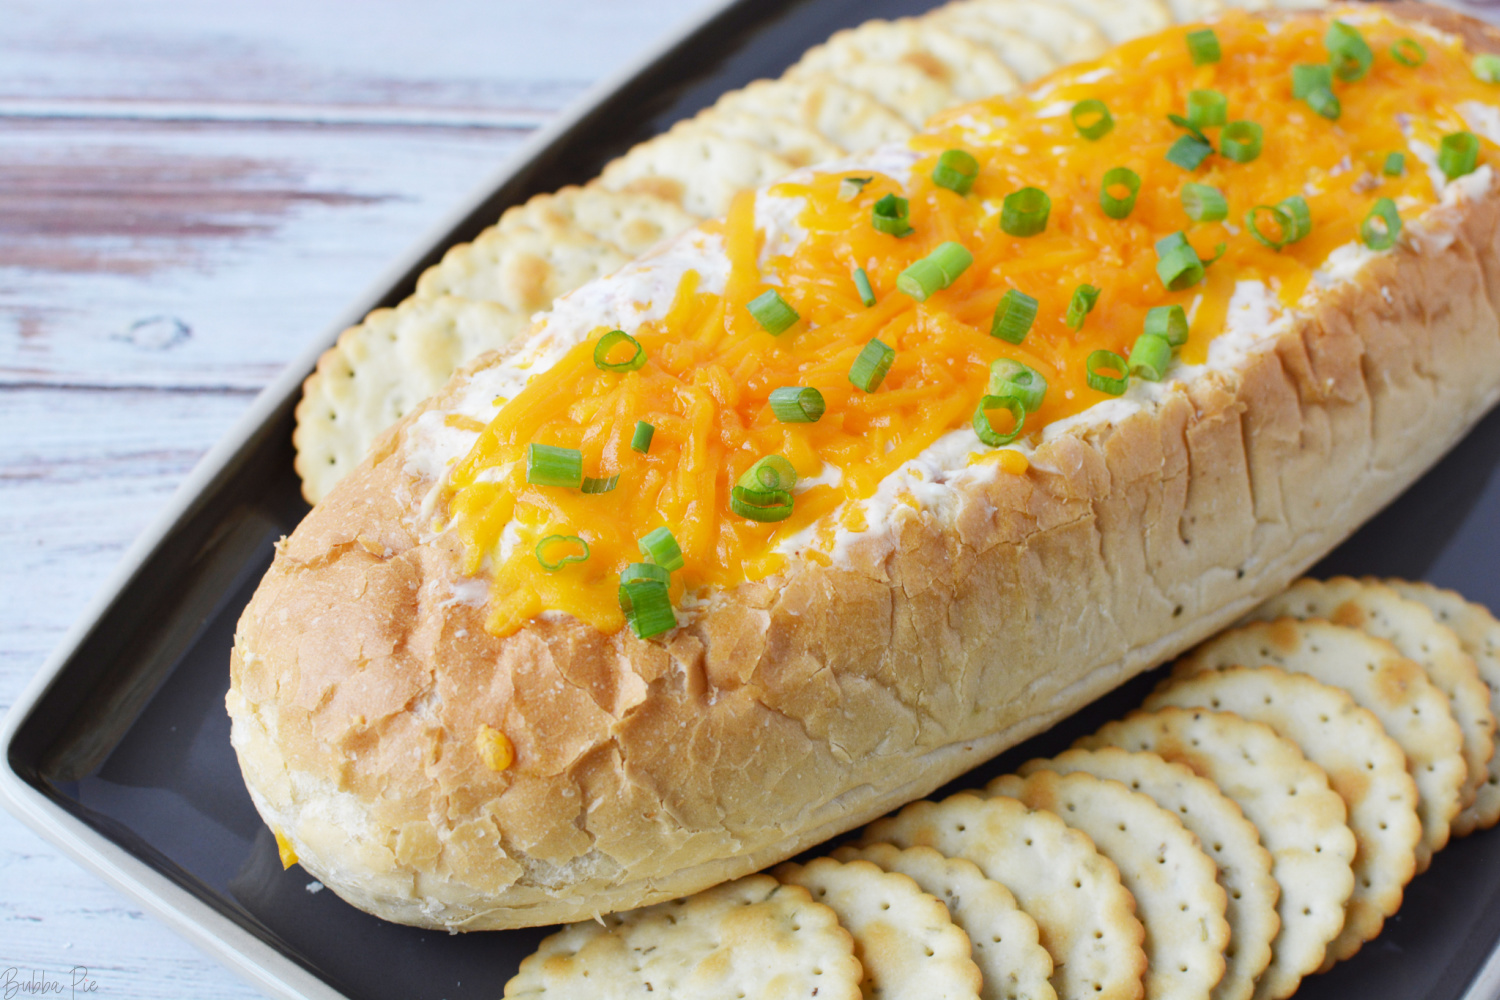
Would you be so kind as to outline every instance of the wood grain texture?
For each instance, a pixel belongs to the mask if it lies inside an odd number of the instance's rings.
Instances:
[[[254,4],[201,4],[156,0],[125,5],[103,0],[11,0],[0,39],[0,544],[0,708],[7,709],[139,531],[156,515],[194,464],[266,383],[406,249],[488,177],[523,138],[596,80],[622,67],[713,0],[565,0],[540,5],[512,0],[267,0]],[[249,998],[257,993],[9,817],[0,813],[0,977],[42,975],[68,983],[71,968],[86,965],[102,999]]]

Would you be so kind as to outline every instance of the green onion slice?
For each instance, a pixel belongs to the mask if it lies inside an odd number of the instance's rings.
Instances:
[[[682,568],[685,563],[680,547],[673,534],[667,527],[663,526],[650,531],[638,541],[638,548],[644,556],[662,570],[669,573]]]
[[[1168,161],[1188,171],[1194,170],[1214,151],[1211,144],[1193,135],[1185,135],[1179,137],[1168,150],[1166,157]]]
[[[872,224],[877,231],[900,238],[910,233],[913,229],[909,222],[909,203],[907,199],[898,197],[893,194],[887,194],[876,202],[872,211]]]
[[[1285,243],[1297,242],[1310,234],[1312,228],[1309,207],[1305,197],[1297,194],[1280,202],[1277,206],[1289,219],[1290,225],[1285,234]]]
[[[1476,78],[1486,83],[1500,83],[1500,56],[1488,53],[1476,55],[1472,63],[1472,70]]]
[[[1333,65],[1333,75],[1347,83],[1352,83],[1356,80],[1363,80],[1370,71],[1370,65],[1375,62],[1375,53],[1370,50],[1370,43],[1365,41],[1365,36],[1360,34],[1358,29],[1341,21],[1334,21],[1323,35],[1323,47],[1328,50],[1328,59]]]
[[[1228,99],[1222,92],[1210,89],[1191,90],[1187,96],[1187,121],[1197,129],[1227,124]]]
[[[1107,106],[1102,100],[1091,98],[1074,103],[1070,113],[1071,121],[1081,136],[1089,141],[1097,141],[1109,133],[1114,128],[1114,120]]]
[[[774,522],[786,519],[793,513],[794,505],[792,494],[785,490],[764,491],[750,490],[739,486],[732,488],[730,505],[733,512],[748,519],[760,522]]]
[[[1151,336],[1163,338],[1172,347],[1179,347],[1187,342],[1189,329],[1185,311],[1181,305],[1156,306],[1148,310],[1144,323],[1143,336]]]
[[[1390,198],[1380,198],[1375,203],[1370,212],[1362,222],[1360,232],[1362,241],[1372,250],[1386,250],[1393,247],[1402,229],[1402,221],[1395,204]]]
[[[897,289],[920,302],[953,283],[973,261],[973,255],[959,243],[949,241],[938,246],[925,257],[915,262],[902,271],[897,280]]]
[[[775,289],[770,289],[748,302],[747,309],[763,329],[774,336],[779,336],[798,321],[799,315],[779,294]]]
[[[1292,89],[1294,99],[1305,100],[1313,91],[1321,89],[1331,91],[1333,76],[1331,67],[1325,64],[1300,64],[1292,67]]]
[[[1211,145],[1206,135],[1186,117],[1170,112],[1166,117],[1174,125],[1186,131],[1194,138],[1201,142]]]
[[[873,176],[867,177],[846,177],[841,179],[837,195],[838,199],[842,201],[851,201],[858,197],[865,186],[873,180]]]
[[[873,307],[877,301],[867,273],[863,268],[856,268],[853,277],[855,285],[864,306]]]
[[[1278,252],[1290,241],[1295,229],[1293,220],[1280,206],[1256,205],[1245,213],[1244,222],[1253,237],[1264,245]],[[1263,229],[1263,214],[1268,215],[1277,228],[1275,236]]]
[[[666,586],[670,585],[671,575],[668,569],[660,565],[647,562],[635,562],[627,565],[620,575],[620,581],[621,585],[642,581],[654,583]]]
[[[1221,47],[1216,33],[1211,29],[1203,29],[1190,32],[1186,35],[1186,42],[1194,66],[1216,63],[1220,61],[1222,57]]]
[[[1329,120],[1337,120],[1341,115],[1341,103],[1331,88],[1316,88],[1307,94],[1306,103],[1319,115]]]
[[[632,450],[641,453],[647,453],[650,448],[654,434],[654,426],[644,421],[638,421],[635,426],[630,446]]]
[[[972,424],[981,442],[991,446],[1002,446],[1013,442],[1022,432],[1027,411],[1021,401],[1013,396],[1001,395],[985,395],[981,399],[973,415]],[[987,411],[997,409],[1006,409],[1014,420],[1010,431],[1002,434],[994,429]]]
[[[1202,281],[1205,275],[1205,266],[1195,250],[1188,242],[1184,234],[1179,232],[1158,241],[1155,248],[1158,256],[1157,272],[1160,279],[1168,290],[1177,291],[1191,287]]]
[[[1019,401],[1026,412],[1033,412],[1042,404],[1049,385],[1042,374],[1024,363],[1008,358],[1002,358],[991,362],[986,396],[1003,396],[1012,397]]]
[[[1051,203],[1048,195],[1040,189],[1033,187],[1024,187],[1006,196],[1003,203],[1000,224],[1002,231],[1011,236],[1026,237],[1036,235],[1045,229],[1050,212]]]
[[[581,492],[585,494],[600,494],[613,491],[618,485],[620,476],[617,474],[610,477],[584,477],[580,485]]]
[[[582,482],[582,455],[580,450],[530,443],[527,450],[526,481],[534,485],[578,488]]]
[[[1393,151],[1388,154],[1384,164],[1383,171],[1386,176],[1397,177],[1401,176],[1404,171],[1405,163],[1405,158],[1404,153],[1397,151]]]
[[[1087,315],[1094,307],[1100,294],[1100,288],[1086,283],[1077,286],[1072,294],[1065,319],[1066,325],[1076,331],[1082,328]]]
[[[865,346],[852,364],[848,377],[855,386],[866,392],[875,392],[893,364],[896,356],[896,351],[876,338],[872,338]]]
[[[1413,39],[1409,37],[1404,37],[1391,45],[1389,50],[1392,57],[1402,64],[1409,67],[1418,67],[1424,64],[1428,58],[1425,48]],[[1500,60],[1496,60],[1498,66],[1500,66]]]
[[[587,542],[579,536],[556,534],[545,537],[538,542],[534,550],[537,560],[546,571],[554,572],[569,564],[583,562],[590,557],[590,548]],[[581,548],[581,553],[574,551],[566,551],[570,547]],[[555,551],[560,548],[564,549],[560,554]]]
[[[1131,169],[1124,167],[1115,167],[1105,173],[1102,180],[1100,192],[1100,204],[1105,214],[1114,219],[1122,219],[1128,216],[1133,209],[1142,183],[1140,176]],[[1126,193],[1122,196],[1114,195],[1113,190],[1123,188]]]
[[[758,460],[736,481],[739,487],[747,490],[759,492],[791,490],[797,480],[797,475],[791,463],[783,455],[769,455]]]
[[[965,195],[970,191],[979,171],[979,164],[975,157],[961,149],[948,149],[941,154],[931,176],[932,181],[939,186],[952,190],[961,195]]]
[[[773,390],[769,398],[769,404],[778,421],[785,423],[808,423],[817,422],[825,411],[826,405],[822,394],[816,388],[791,386]]]
[[[1470,173],[1476,168],[1480,142],[1472,132],[1461,131],[1446,135],[1442,138],[1439,154],[1439,166],[1450,181]]]
[[[1182,205],[1189,217],[1198,222],[1208,222],[1219,221],[1227,218],[1228,210],[1227,201],[1221,191],[1210,185],[1195,183],[1188,183],[1183,186],[1180,196]]]
[[[636,339],[617,329],[605,333],[596,344],[593,356],[594,363],[600,370],[614,372],[626,372],[638,370],[646,363],[647,358],[643,347]],[[635,350],[630,358],[622,362],[611,362],[607,359],[612,349],[621,344],[628,344]]]
[[[1249,121],[1236,121],[1226,125],[1220,134],[1220,152],[1227,158],[1238,163],[1247,163],[1257,159],[1263,149],[1263,127],[1257,123]]]
[[[1102,349],[1093,351],[1086,359],[1086,380],[1088,385],[1098,391],[1117,396],[1123,394],[1127,388],[1129,367],[1126,359],[1114,352]],[[1118,377],[1104,374],[1102,370],[1112,370],[1119,373]]]
[[[619,588],[619,602],[635,635],[641,639],[648,639],[672,629],[677,623],[666,585],[652,580],[638,580],[628,583],[622,583]]]
[[[1150,334],[1144,333],[1137,338],[1127,361],[1129,373],[1151,381],[1161,381],[1171,360],[1172,346],[1166,338]]]
[[[990,332],[993,336],[1019,346],[1033,325],[1038,309],[1038,300],[1013,288],[1008,290],[998,303],[993,318]]]

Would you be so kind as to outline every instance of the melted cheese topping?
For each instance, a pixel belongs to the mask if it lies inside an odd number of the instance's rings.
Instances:
[[[1176,303],[1189,308],[1192,330],[1174,375],[1211,360],[1215,338],[1236,319],[1296,306],[1308,290],[1370,253],[1357,244],[1360,224],[1377,198],[1391,197],[1409,221],[1435,202],[1445,180],[1421,168],[1446,134],[1467,128],[1461,105],[1491,108],[1495,90],[1475,80],[1459,42],[1364,12],[1349,13],[1377,55],[1367,78],[1335,86],[1344,113],[1332,123],[1291,97],[1291,66],[1328,61],[1322,40],[1329,19],[1309,15],[1274,26],[1233,14],[1214,25],[1224,53],[1221,63],[1194,67],[1180,28],[1120,47],[1100,62],[1062,72],[1028,94],[983,102],[942,115],[904,149],[795,175],[767,191],[738,197],[729,214],[678,245],[698,248],[698,266],[636,268],[655,279],[635,284],[605,281],[566,300],[532,349],[502,366],[487,424],[457,412],[439,418],[473,445],[447,469],[429,504],[433,530],[454,531],[463,542],[465,576],[489,576],[489,630],[503,636],[545,612],[563,612],[608,633],[624,625],[615,589],[621,569],[641,559],[636,540],[660,525],[672,529],[687,564],[673,575],[672,600],[781,573],[798,557],[829,563],[837,540],[871,530],[872,498],[922,508],[912,477],[891,475],[937,453],[948,465],[981,463],[987,474],[1023,474],[1031,444],[1069,424],[1126,403],[1087,387],[1084,358],[1100,347],[1127,355],[1150,307]],[[1265,127],[1264,150],[1248,165],[1213,156],[1192,172],[1166,161],[1165,151],[1182,133],[1166,116],[1184,113],[1187,91],[1211,88],[1228,97],[1230,121],[1251,120]],[[968,427],[995,358],[1014,357],[1042,372],[1051,387],[1018,448],[986,449]],[[787,457],[800,475],[792,517],[767,525],[731,513],[729,491],[750,464],[773,453]],[[525,483],[525,450],[530,442],[580,449],[586,476],[621,476],[616,491],[597,495]],[[964,244],[975,261],[952,286],[920,303],[895,289],[900,271],[947,240]],[[1244,212],[1298,194],[1308,199],[1311,235],[1276,252],[1245,231]],[[1183,230],[1205,260],[1224,249],[1199,286],[1169,293],[1156,273],[1155,242]],[[1025,185],[1045,189],[1053,206],[1045,232],[1025,239],[1004,235],[998,223],[1004,196]],[[1038,319],[1020,347],[989,336],[991,316],[1010,287],[1039,300]],[[609,373],[594,366],[594,345],[616,324],[638,339],[650,360],[635,373]],[[828,410],[818,423],[781,424],[767,405],[772,389],[807,385],[821,390]],[[1116,165],[1130,167],[1143,179],[1134,210],[1125,220],[1110,219],[1099,207],[1100,178]],[[850,366],[866,343],[876,337],[897,350],[895,363],[876,392],[863,392],[848,381]],[[928,179],[939,152],[967,149],[982,165],[971,193],[961,197]],[[1225,222],[1194,224],[1180,205],[1181,186],[1190,180],[1219,188],[1231,207]],[[590,559],[548,573],[532,551],[541,537],[578,534],[592,547]],[[802,318],[780,337],[762,331],[745,304],[774,287]],[[871,205],[889,192],[909,199],[912,233],[898,240],[870,226]],[[1099,142],[1080,137],[1067,112],[1085,97],[1104,100],[1116,124]],[[1086,282],[1102,291],[1079,331],[1063,323],[1073,289]],[[1415,34],[1429,54],[1423,67],[1406,67],[1388,55],[1392,42]],[[656,427],[648,455],[628,447],[637,419]],[[850,276],[865,267],[879,301],[865,309]],[[847,176],[874,177],[855,200],[838,198],[840,181]],[[1389,151],[1406,151],[1408,169],[1398,178],[1381,173]],[[621,288],[636,288],[635,302],[616,303]],[[1158,389],[1133,380],[1131,398]]]

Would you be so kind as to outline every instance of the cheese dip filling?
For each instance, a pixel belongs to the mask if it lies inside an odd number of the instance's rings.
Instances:
[[[1385,252],[1450,183],[1492,160],[1494,143],[1469,131],[1494,116],[1495,85],[1480,79],[1458,40],[1352,9],[1334,17],[1298,16],[1273,25],[1232,13],[1208,29],[1178,29],[1121,46],[1101,61],[1061,72],[1030,92],[944,113],[902,150],[883,150],[847,168],[801,172],[761,193],[741,194],[724,220],[708,223],[653,261],[658,279],[600,287],[637,289],[635,303],[598,303],[589,321],[618,323],[565,331],[590,305],[589,288],[565,300],[523,350],[483,383],[482,420],[463,412],[427,413],[413,430],[414,448],[442,432],[462,435],[423,515],[462,541],[464,575],[488,577],[488,631],[505,636],[545,612],[563,612],[610,634],[629,623],[643,638],[669,630],[686,598],[779,574],[797,558],[830,563],[837,538],[872,530],[870,498],[891,492],[891,474],[935,449],[949,466],[987,476],[1025,473],[1030,446],[1050,427],[1211,362],[1214,338],[1246,317],[1264,324],[1323,282],[1346,256]],[[922,508],[921,490],[901,488],[891,500]],[[620,274],[650,276],[653,259]]]

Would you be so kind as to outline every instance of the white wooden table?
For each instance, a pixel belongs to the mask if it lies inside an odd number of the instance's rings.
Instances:
[[[0,0],[0,553],[0,713],[7,709],[127,546],[258,391],[406,248],[485,179],[523,139],[597,80],[621,68],[717,0],[262,0],[244,4],[189,0]],[[99,1000],[253,997],[256,993],[10,818],[0,812],[0,987],[42,978],[69,986],[74,967],[86,967]]]

